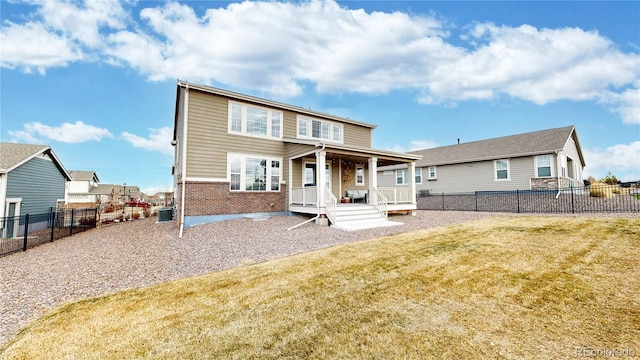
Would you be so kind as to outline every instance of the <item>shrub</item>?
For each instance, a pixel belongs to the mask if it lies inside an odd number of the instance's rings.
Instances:
[[[601,183],[596,183],[591,185],[589,190],[590,192],[590,196],[594,197],[603,198],[608,198],[613,197],[614,193],[614,188],[613,186]]]
[[[144,218],[145,217],[149,217],[151,214],[151,210],[150,212],[149,208],[145,208],[143,211]]]
[[[136,212],[137,213],[135,213],[131,216],[133,216],[133,219],[138,219],[140,218],[140,214]]]

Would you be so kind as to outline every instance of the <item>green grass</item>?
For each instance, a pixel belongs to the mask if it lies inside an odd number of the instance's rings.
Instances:
[[[471,358],[550,359],[575,357],[577,348],[640,350],[640,220],[555,217],[498,217],[471,223],[404,234],[331,248],[207,275],[108,295],[62,306],[33,323],[0,353],[2,359],[58,359],[63,358],[104,359],[139,358],[178,359],[227,358],[246,359],[353,358],[374,359]]]

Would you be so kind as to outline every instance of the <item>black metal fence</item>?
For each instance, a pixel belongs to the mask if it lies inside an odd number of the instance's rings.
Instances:
[[[66,237],[96,227],[97,209],[71,209],[69,210],[52,211],[42,214],[28,214],[19,216],[5,217],[0,218],[0,256],[2,256],[16,252],[25,251],[29,248]]]
[[[460,193],[422,194],[418,196],[417,207],[421,210],[443,210],[497,212],[526,213],[553,213],[628,212],[635,213],[640,212],[640,187],[624,187],[617,185],[594,184],[589,186],[568,188],[553,190],[482,191],[470,193]]]

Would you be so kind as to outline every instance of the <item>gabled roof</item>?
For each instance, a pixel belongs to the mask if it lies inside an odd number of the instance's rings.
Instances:
[[[42,154],[46,154],[53,160],[55,164],[69,181],[71,178],[69,174],[51,148],[47,145],[20,144],[18,143],[6,143],[2,142],[0,145],[0,173],[7,173],[22,165],[33,158]]]
[[[582,164],[585,163],[574,126],[563,127],[532,132],[464,143],[428,149],[410,152],[424,157],[415,163],[417,167],[473,162],[552,153],[563,149],[570,137],[575,141]]]
[[[69,173],[72,179],[72,180],[81,181],[90,181],[92,180],[96,182],[99,182],[99,180],[96,173],[92,171],[84,171],[70,170]]]

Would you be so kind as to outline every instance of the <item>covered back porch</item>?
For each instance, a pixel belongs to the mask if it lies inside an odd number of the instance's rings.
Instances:
[[[377,186],[377,170],[379,166],[406,164],[411,174],[415,173],[415,161],[419,156],[372,149],[368,149],[332,144],[302,144],[296,142],[287,144],[289,167],[288,181],[289,185],[288,203],[289,211],[316,215],[322,218],[327,218],[330,223],[334,224],[339,221],[340,214],[349,209],[355,209],[356,204],[363,210],[365,205],[376,209],[385,219],[389,212],[416,212],[416,186],[413,180],[408,188],[381,188]],[[410,174],[410,179],[415,178]]]

